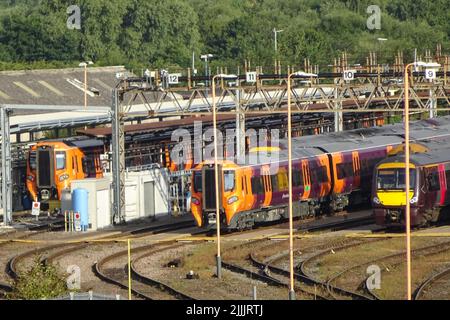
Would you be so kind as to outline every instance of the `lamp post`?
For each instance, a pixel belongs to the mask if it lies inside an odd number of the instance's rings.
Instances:
[[[410,137],[409,132],[409,82],[408,71],[411,66],[420,67],[418,66],[436,68],[440,67],[440,64],[434,63],[427,63],[418,61],[420,62],[411,63],[406,65],[404,73],[404,90],[405,94],[404,113],[405,139],[405,198],[406,196],[405,208],[406,239],[407,263],[407,299],[411,301],[411,244],[410,199],[409,192],[410,194],[410,146],[409,141]]]
[[[78,65],[81,67],[84,67],[84,105],[85,111],[87,108],[87,66],[89,65],[91,65],[95,64],[91,61],[84,61],[86,62],[82,62]]]
[[[212,80],[213,117],[213,125],[214,147],[214,159],[215,181],[216,220],[217,244],[217,254],[216,258],[217,270],[217,278],[221,280],[221,253],[220,230],[220,219],[219,196],[219,188],[218,179],[219,175],[218,170],[218,158],[217,153],[218,149],[217,142],[217,124],[216,103],[215,86],[215,82],[216,78],[227,79],[236,79],[237,75],[219,74],[213,77]]]
[[[379,64],[381,64],[382,56],[381,47],[381,43],[388,40],[387,38],[377,38],[378,43],[379,59]]]
[[[277,54],[277,37],[278,33],[280,33],[284,31],[285,30],[278,30],[275,28],[272,30],[274,34],[274,44],[275,54]]]
[[[201,55],[201,60],[202,58],[205,62],[205,74],[206,78],[205,83],[207,87],[209,84],[208,77],[209,79],[208,64],[208,59],[212,58],[215,56],[212,54],[203,54],[205,55]]]
[[[289,203],[288,207],[289,213],[289,256],[290,264],[289,268],[290,272],[289,297],[290,300],[295,300],[294,279],[294,259],[293,254],[294,250],[293,245],[293,206],[292,183],[292,135],[291,131],[292,127],[291,118],[291,79],[293,76],[306,77],[317,77],[316,74],[307,73],[300,71],[288,74],[287,84],[288,102],[288,143],[288,172],[289,194]]]

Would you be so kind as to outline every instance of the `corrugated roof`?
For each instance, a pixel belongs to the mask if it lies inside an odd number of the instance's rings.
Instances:
[[[84,105],[84,68],[68,68],[66,69],[32,70],[20,71],[0,71],[0,104],[68,105]],[[114,66],[110,67],[92,67],[88,68],[88,105],[95,106],[110,106],[112,101],[111,89],[117,85],[116,73],[121,72],[123,73],[128,71],[122,66]],[[92,94],[98,90],[99,95]]]

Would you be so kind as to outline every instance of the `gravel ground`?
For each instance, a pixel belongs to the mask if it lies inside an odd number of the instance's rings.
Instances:
[[[136,263],[137,270],[146,276],[165,283],[180,291],[197,299],[228,299],[232,300],[251,299],[254,285],[256,286],[258,299],[287,299],[288,295],[287,289],[273,287],[259,281],[250,279],[244,276],[223,269],[222,274],[222,280],[218,280],[215,276],[215,265],[208,263],[211,261],[199,261],[198,269],[193,268],[195,265],[194,260],[202,257],[207,252],[211,251],[211,247],[215,248],[214,244],[201,244],[197,246],[193,245],[189,245],[179,248],[165,251],[152,255],[141,260]],[[168,267],[167,263],[179,258],[182,263],[179,267],[173,268]],[[186,274],[192,269],[200,278],[198,279],[186,279]]]
[[[81,284],[81,291],[84,292],[91,290],[97,293],[109,295],[114,295],[119,294],[124,299],[128,298],[128,291],[112,284],[107,283],[101,280],[94,274],[93,269],[94,264],[101,259],[116,252],[121,251],[126,249],[126,243],[108,243],[106,244],[92,244],[87,247],[74,252],[70,254],[59,257],[54,260],[52,264],[57,265],[61,273],[66,273],[69,266],[77,266],[80,268]]]

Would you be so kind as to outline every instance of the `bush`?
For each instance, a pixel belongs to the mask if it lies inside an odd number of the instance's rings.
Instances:
[[[66,281],[63,275],[61,275],[53,265],[45,265],[41,263],[40,256],[34,260],[32,268],[19,276],[13,285],[13,291],[8,296],[9,299],[18,299],[31,300],[55,298],[67,294],[68,290],[66,285]]]

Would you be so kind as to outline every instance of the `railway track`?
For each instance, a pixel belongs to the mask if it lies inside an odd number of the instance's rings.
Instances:
[[[446,251],[450,250],[450,241],[445,242],[423,247],[415,249],[411,251],[412,256],[420,255],[426,257],[439,254]],[[385,256],[366,262],[353,266],[345,270],[336,276],[335,278],[339,277],[348,272],[355,269],[363,267],[370,264],[379,263],[383,261],[395,259],[402,258],[406,256],[406,251],[402,251],[402,252]],[[378,300],[382,300],[380,296],[372,290],[368,289],[367,285],[368,278],[365,278],[359,286],[359,287],[363,288],[364,292],[369,295],[374,299]],[[427,281],[431,279],[431,283],[433,276],[432,276],[415,290],[413,297],[415,299],[421,295],[423,290],[422,286],[428,286]],[[397,266],[402,264],[405,262],[403,261],[397,261],[390,264],[391,267]]]
[[[445,269],[439,272],[432,275],[418,287],[415,291],[413,295],[413,300],[420,300],[424,298],[428,294],[432,293],[438,286],[440,281],[441,286],[443,284],[448,286],[450,274],[450,267],[446,267]],[[447,294],[446,298],[449,299],[448,291],[447,289]],[[439,291],[442,292],[442,290]]]
[[[0,298],[7,298],[8,293],[12,292],[13,291],[13,287],[8,284],[0,282]]]
[[[85,248],[92,244],[88,243],[66,243],[62,242],[48,246],[40,247],[33,249],[17,255],[8,260],[6,267],[6,271],[9,277],[14,280],[19,278],[19,273],[18,266],[23,264],[27,260],[38,255],[48,254],[42,259],[41,263],[51,263],[57,258]],[[111,241],[123,238],[139,238],[151,235],[178,230],[188,227],[192,227],[193,223],[189,221],[183,221],[169,226],[165,225],[140,228],[127,231],[117,237],[106,236],[98,239],[107,241],[111,237]],[[21,234],[20,236],[15,236],[9,241],[0,242],[0,246],[5,245],[19,239],[21,240],[53,230],[58,230],[64,228],[64,224],[57,224],[51,223],[44,226],[35,227],[39,230],[28,233]],[[56,250],[60,250],[53,253],[52,252]]]
[[[248,277],[265,282],[271,285],[289,287],[286,280],[289,276],[289,271],[274,266],[257,260],[253,254],[249,254],[249,260],[253,265],[260,269],[260,272],[255,272],[245,267],[223,261],[223,267],[231,271],[246,275]],[[294,277],[298,282],[307,285],[310,290],[300,289],[296,286],[297,291],[313,298],[322,300],[329,299],[324,293],[329,292],[331,288],[343,295],[351,297],[352,299],[367,300],[368,297],[340,288],[332,286],[327,288],[326,284],[304,273],[295,272]],[[297,229],[306,232],[314,232],[331,229],[335,231],[351,227],[373,223],[373,216],[366,216],[334,221],[325,221],[322,223],[304,224]],[[269,274],[271,272],[282,278],[277,278]],[[277,259],[282,259],[282,256],[277,255]],[[320,254],[324,254],[328,252],[327,250]],[[257,242],[263,240],[257,240]],[[344,246],[348,247],[349,245]]]
[[[222,266],[223,268],[235,273],[241,274],[251,279],[260,281],[272,286],[280,287],[289,288],[289,285],[285,282],[272,276],[267,273],[263,271],[259,270],[261,272],[256,272],[250,269],[243,266],[228,262],[222,261]],[[297,295],[303,295],[308,297],[314,300],[324,300],[325,298],[318,294],[313,293],[297,286],[295,288]],[[260,239],[244,244],[248,246],[262,243],[267,240],[263,239]],[[251,262],[251,253],[248,258]],[[233,248],[241,247],[239,245]]]
[[[297,270],[299,270],[301,275],[306,277],[312,281],[318,286],[324,288],[333,299],[340,299],[336,294],[338,294],[346,298],[349,298],[357,300],[371,300],[374,298],[368,295],[364,295],[357,292],[333,285],[329,280],[325,281],[321,281],[313,276],[306,270],[306,266],[313,261],[330,253],[344,250],[366,244],[386,240],[384,239],[376,239],[378,240],[364,241],[360,241],[353,243],[345,244],[331,249],[324,250],[304,260],[297,266]]]
[[[26,231],[15,231],[4,234],[0,240],[4,240],[0,242],[0,246],[4,245],[9,242],[5,240],[22,240],[51,231],[58,231],[64,229],[64,221],[54,221],[47,224],[36,226],[29,227]]]
[[[8,261],[7,268],[7,272],[11,278],[15,280],[19,277],[20,273],[18,269],[19,263],[23,263],[24,260],[38,256],[52,251],[52,250],[56,250],[67,246],[64,242],[63,244],[57,244],[49,246],[37,248],[31,250],[20,254],[15,256]],[[75,249],[79,246],[75,244],[71,244]]]
[[[312,232],[323,231],[325,230],[336,231],[372,224],[374,223],[374,218],[372,214],[367,216],[357,217],[348,217],[343,219],[339,221],[329,221],[325,220],[324,223],[320,223],[316,225],[313,224],[309,225],[307,224],[299,226],[297,230],[299,231]],[[327,219],[332,219],[330,218],[324,218]]]
[[[152,254],[158,253],[162,251],[172,249],[183,246],[185,244],[171,244],[167,243],[162,247],[159,245],[147,245],[133,249],[132,252],[133,254],[145,252],[131,263],[132,276],[134,280],[131,290],[135,296],[148,300],[184,300],[186,299],[193,300],[195,299],[159,281],[145,276],[136,270],[135,263],[140,260]],[[94,267],[95,272],[99,278],[106,282],[111,283],[128,290],[128,271],[127,273],[128,265],[129,264],[121,262],[118,268],[107,268],[106,265],[111,263],[116,260],[122,260],[127,258],[128,250],[124,250],[111,255],[107,256],[95,264]]]
[[[322,282],[331,296],[336,299],[337,298],[336,293],[345,295],[353,298],[356,293],[360,299],[381,300],[379,296],[375,292],[368,289],[366,284],[368,277],[363,280],[357,287],[357,291],[362,289],[363,293],[346,289],[333,284],[337,282],[337,280],[350,272],[369,265],[392,259],[398,258],[406,254],[403,250],[403,252],[392,254],[354,265],[339,272],[333,275],[326,281]],[[416,255],[421,254],[422,256],[426,256],[440,253],[444,251],[450,250],[450,241],[412,250],[412,254]],[[307,259],[299,266],[302,274],[308,274],[305,266],[313,260],[325,255],[330,251],[328,250],[319,253]],[[370,243],[381,241],[386,239],[380,239],[373,241],[346,245],[333,249],[334,252],[343,250]],[[442,248],[443,245],[447,246],[446,248]]]
[[[291,273],[287,270],[276,266],[275,264],[289,256],[289,250],[276,254],[267,258],[263,261],[256,258],[256,255],[252,254],[250,255],[250,259],[252,264],[259,268],[265,275],[274,274],[282,277],[285,283],[287,283]],[[294,278],[301,283],[302,286],[307,286],[310,290],[314,290],[314,295],[320,297],[318,298],[324,300],[328,300],[331,298],[326,290],[313,279],[307,276],[294,272]],[[329,248],[333,247],[327,243],[323,243],[325,244],[314,245],[301,249],[303,254],[308,252],[312,252],[318,249]],[[343,240],[346,242],[350,242],[354,240]],[[320,294],[316,294],[319,290]],[[313,291],[307,291],[311,293]]]

